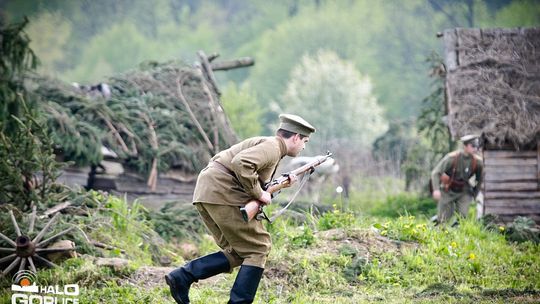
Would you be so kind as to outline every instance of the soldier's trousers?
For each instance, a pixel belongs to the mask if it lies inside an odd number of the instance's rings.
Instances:
[[[460,192],[458,193],[450,191],[449,192],[441,191],[441,198],[438,203],[438,220],[441,224],[449,220],[456,211],[460,216],[465,217],[467,216],[468,211],[470,204],[473,199],[469,193],[465,192]]]
[[[264,268],[269,253],[271,248],[271,237],[263,225],[262,221],[252,220],[247,223],[244,221],[238,206],[233,206],[202,203],[194,203],[205,224],[211,233],[216,243],[222,250],[229,261],[232,269],[240,265],[249,265]]]

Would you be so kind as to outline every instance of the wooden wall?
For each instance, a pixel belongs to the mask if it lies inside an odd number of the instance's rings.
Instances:
[[[484,163],[485,167],[485,179],[483,187],[484,196],[484,207],[483,214],[494,214],[498,215],[500,219],[506,222],[511,221],[517,216],[527,216],[533,218],[535,221],[540,222],[540,143],[536,151],[487,150],[483,152]]]

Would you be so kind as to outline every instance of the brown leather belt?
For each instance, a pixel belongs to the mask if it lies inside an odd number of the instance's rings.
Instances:
[[[225,173],[234,177],[236,177],[235,173],[231,170],[219,162],[217,161],[211,161],[209,164],[210,167],[213,167]]]

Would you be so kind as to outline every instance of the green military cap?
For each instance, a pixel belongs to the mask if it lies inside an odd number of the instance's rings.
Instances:
[[[317,130],[309,123],[305,120],[299,116],[291,114],[280,114],[279,117],[281,122],[278,129],[283,129],[291,132],[300,134],[306,136],[311,136],[309,135]]]
[[[479,146],[479,138],[480,136],[476,134],[469,134],[460,138],[460,141],[465,145],[470,144],[470,143],[477,147]]]

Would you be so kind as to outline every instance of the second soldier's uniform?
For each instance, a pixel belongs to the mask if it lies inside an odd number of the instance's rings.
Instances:
[[[431,174],[431,180],[433,189],[439,189],[441,192],[441,198],[438,202],[437,219],[438,223],[443,223],[449,220],[455,212],[462,217],[466,217],[470,204],[476,196],[480,190],[483,179],[482,175],[483,169],[482,159],[478,155],[465,153],[461,149],[447,154],[437,165],[433,170]],[[440,180],[444,174],[452,180],[447,186]],[[477,137],[465,137],[461,139],[465,145],[469,140],[473,140]],[[474,175],[474,186],[469,182]]]

